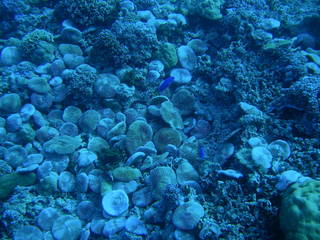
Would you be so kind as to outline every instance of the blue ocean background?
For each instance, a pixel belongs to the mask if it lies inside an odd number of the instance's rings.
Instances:
[[[0,240],[87,240],[91,239],[138,240],[320,240],[320,0],[56,0],[0,0]]]

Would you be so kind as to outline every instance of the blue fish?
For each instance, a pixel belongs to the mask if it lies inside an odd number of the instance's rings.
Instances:
[[[203,159],[206,157],[205,148],[203,146],[199,146],[199,156],[202,160]]]
[[[174,77],[170,76],[164,80],[160,85],[158,89],[160,92],[164,91],[165,89],[169,87],[172,82],[174,81]]]

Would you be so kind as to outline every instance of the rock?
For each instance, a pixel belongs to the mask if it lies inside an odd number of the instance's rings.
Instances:
[[[152,195],[152,189],[149,187],[145,187],[133,193],[132,197],[132,201],[135,206],[140,207],[147,207],[152,201],[153,200]]]
[[[75,43],[79,42],[82,38],[82,32],[79,30],[73,27],[65,27],[61,32],[61,36],[66,42]]]
[[[126,162],[126,165],[138,165],[143,160],[146,155],[144,152],[136,151],[138,152],[136,152],[130,156]],[[136,149],[138,150],[143,147],[143,146]]]
[[[174,82],[181,85],[188,83],[191,81],[192,77],[191,73],[186,69],[182,68],[175,68],[171,70],[170,75],[170,76],[174,77]]]
[[[257,40],[257,42],[261,44],[261,42],[265,42],[272,39],[273,37],[273,35],[272,34],[261,29],[257,29],[251,32],[251,37],[252,35],[253,39]]]
[[[83,54],[83,53],[81,49],[78,45],[70,44],[60,44],[58,48],[60,53],[61,53],[62,57],[63,56],[66,54],[72,54],[80,56],[84,55]]]
[[[281,27],[280,26],[280,21],[277,20],[273,18],[264,18],[266,19],[262,19],[261,23],[260,21],[260,26],[265,30],[267,31],[270,30],[277,28]]]
[[[94,131],[96,128],[100,119],[100,113],[94,110],[88,110],[82,114],[79,120],[79,126],[82,130],[82,131],[86,133],[90,133]]]
[[[111,139],[118,136],[124,135],[126,131],[126,122],[124,121],[122,121],[118,123],[109,130],[106,137],[108,138],[106,139]]]
[[[129,200],[127,194],[122,190],[113,190],[105,193],[105,195],[103,197],[102,202],[103,210],[108,214],[111,216],[119,216],[128,210],[129,206]]]
[[[116,86],[120,84],[120,79],[116,76],[112,74],[100,74],[94,85],[95,90],[98,95],[103,98],[113,98],[116,94]]]
[[[73,153],[76,149],[80,147],[82,143],[82,141],[80,137],[72,137],[64,135],[65,136],[57,136],[44,143],[43,148],[45,152],[50,153],[54,153],[62,155]]]
[[[37,127],[43,127],[49,124],[47,120],[44,117],[42,113],[37,110],[35,110],[34,115],[33,113],[32,118],[34,122]]]
[[[179,147],[182,141],[181,134],[176,130],[172,128],[160,128],[154,135],[154,136],[153,140],[156,147],[159,152],[165,152],[166,150],[167,145],[171,144],[177,147]]]
[[[39,166],[38,164],[31,164],[31,165],[24,167],[21,166],[17,167],[16,172],[19,173],[26,173],[35,171]]]
[[[105,219],[103,219],[99,217],[95,217],[91,222],[90,227],[91,232],[98,235],[101,235],[105,224]]]
[[[119,218],[114,218],[106,222],[103,229],[103,234],[104,236],[109,238],[111,236],[120,231],[125,227],[126,219],[121,217]]]
[[[142,120],[137,120],[130,124],[130,125],[127,132],[126,144],[126,148],[129,153],[132,154],[136,151],[137,148],[144,145],[149,141],[151,141],[153,135],[153,131],[151,126],[146,122]]]
[[[150,175],[151,181],[153,188],[154,197],[158,200],[162,199],[162,196],[164,193],[168,184],[176,185],[177,183],[176,175],[172,168],[168,167],[158,167],[152,170],[151,169]]]
[[[65,66],[64,62],[63,60],[59,58],[52,62],[52,64],[50,66],[50,71],[53,76],[61,76],[66,67]]]
[[[207,120],[201,119],[197,121],[194,127],[191,131],[191,135],[196,137],[197,139],[201,139],[207,137],[211,132],[211,125]]]
[[[77,124],[77,123],[81,116],[82,112],[78,107],[73,106],[69,106],[64,109],[63,116],[62,116],[64,121],[69,122],[71,122]]]
[[[33,93],[31,96],[31,104],[33,104],[37,110],[42,111],[48,111],[51,107],[53,103],[53,97],[50,93],[44,94]]]
[[[133,181],[125,182],[117,182],[113,184],[112,189],[115,190],[122,190],[126,192],[128,194],[132,193],[136,191],[138,187],[138,183],[136,181],[132,180]]]
[[[243,174],[241,172],[231,169],[227,169],[225,170],[219,170],[218,169],[217,174],[220,175],[236,179],[239,179],[243,177]]]
[[[73,54],[68,54],[70,53],[63,55],[63,60],[67,68],[72,69],[74,69],[80,65],[84,63],[84,57],[82,56],[77,55]]]
[[[153,142],[151,141],[148,142],[143,146],[137,148],[138,154],[140,151],[139,158],[141,155],[141,158],[144,157],[141,153],[141,152],[145,154],[146,155],[154,155],[158,152],[157,151]],[[134,156],[132,154],[132,156],[130,158]],[[129,158],[128,161],[129,163]]]
[[[51,64],[49,63],[46,63],[39,65],[35,68],[35,72],[39,74],[39,75],[46,74],[46,75],[50,74],[50,70]]]
[[[248,140],[248,144],[253,148],[257,146],[267,146],[267,143],[265,139],[261,137],[252,137]]]
[[[63,79],[61,77],[57,76],[49,80],[49,85],[53,87],[55,87],[55,89],[61,86],[62,86],[63,82]]]
[[[36,154],[29,154],[27,157],[26,161],[23,162],[23,166],[25,166],[25,167],[30,165],[33,164],[39,164],[43,162],[43,155],[39,153],[34,153]]]
[[[197,57],[194,52],[193,49],[188,46],[180,46],[177,51],[179,60],[182,67],[189,70],[193,70],[195,67],[197,63]]]
[[[131,233],[138,235],[147,235],[147,230],[143,222],[140,220],[135,216],[130,216],[126,221],[125,226],[126,230]]]
[[[192,48],[195,53],[201,55],[205,53],[207,51],[208,47],[208,46],[205,42],[200,39],[191,39],[193,40],[189,41],[187,45],[191,48]]]
[[[2,111],[5,113],[14,113],[18,112],[21,106],[21,102],[20,97],[18,94],[14,93],[7,93],[9,94],[4,94],[4,95],[0,97],[0,111]]]
[[[113,178],[114,176],[115,181],[128,182],[132,181],[133,180],[137,180],[142,177],[142,175],[139,169],[130,167],[119,167],[115,169],[112,172]]]
[[[22,105],[24,106],[21,108],[19,113],[22,119],[22,121],[27,122],[31,117],[34,113],[35,111],[35,107],[31,104],[27,103],[29,104]]]
[[[92,169],[94,170],[90,171],[88,175],[89,185],[90,190],[94,192],[95,193],[101,193],[101,184],[103,180],[104,172],[102,170],[98,169]]]
[[[54,110],[50,110],[50,111],[47,115],[47,119],[51,125],[56,127],[57,128],[61,127],[61,125],[65,122],[62,119],[62,117],[63,111],[58,109],[52,109]]]
[[[47,126],[43,126],[45,127],[42,127],[36,131],[36,139],[42,143],[47,141],[53,138],[54,137],[59,135],[59,131],[56,129],[52,127]]]
[[[39,181],[38,186],[38,191],[45,194],[52,194],[57,192],[58,190],[58,180],[59,176],[56,172],[52,171],[51,171],[48,176],[46,176]]]
[[[245,102],[240,102],[239,105],[240,107],[246,114],[254,116],[261,117],[263,116],[263,112],[262,112],[256,107]]]
[[[89,183],[89,178],[87,174],[83,172],[82,172],[76,176],[76,190],[81,193],[86,193],[88,189]]]
[[[164,69],[164,65],[161,61],[157,60],[154,60],[150,62],[148,66],[148,70],[151,71],[153,70],[159,72],[157,73],[161,73]]]
[[[275,51],[275,50],[287,47],[290,47],[293,43],[293,39],[275,38],[273,38],[265,43],[262,47],[263,50],[266,51]]]
[[[20,128],[21,130],[22,124],[22,117],[21,119],[20,114],[17,113],[9,115],[7,119],[6,120],[6,128],[8,132],[15,132],[19,130]]]
[[[77,209],[77,215],[81,220],[90,221],[93,217],[96,211],[94,203],[90,201],[82,201],[78,204]]]
[[[30,79],[29,78],[28,84],[28,88],[31,90],[41,94],[41,93],[44,94],[49,92],[50,88],[50,87],[46,79],[42,77],[34,77]]]
[[[179,229],[182,230],[193,230],[204,215],[204,210],[202,206],[198,203],[194,201],[190,201],[188,202],[183,204],[176,208],[174,212],[172,220],[174,225]]]
[[[134,122],[138,118],[140,114],[136,109],[132,108],[129,108],[125,110],[124,113],[126,115],[126,119],[127,125],[129,125]]]
[[[53,168],[51,161],[45,161],[38,167],[37,172],[37,178],[40,179],[41,179],[49,175]]]
[[[290,147],[288,143],[286,141],[282,140],[275,140],[268,145],[268,149],[274,157],[279,158],[282,160],[284,160],[288,159],[291,153]]]
[[[162,75],[158,72],[154,70],[150,70],[147,75],[147,77],[148,81],[152,82],[156,82],[161,76]]]
[[[160,107],[155,105],[151,105],[146,109],[148,109],[148,113],[153,116],[158,117],[160,117],[161,116],[160,111]]]
[[[73,174],[67,171],[65,171],[60,173],[58,181],[58,185],[61,191],[67,193],[69,192],[70,193],[74,191],[75,189],[75,178]]]
[[[155,18],[155,17],[151,11],[147,10],[139,10],[141,11],[137,11],[137,14],[141,21],[142,20],[144,22],[148,22],[150,20],[154,20]],[[132,11],[134,8],[135,10],[135,8],[134,4],[130,1],[123,1],[126,2],[131,2],[133,6],[130,11]],[[127,6],[126,9],[128,9]]]
[[[302,174],[296,171],[292,170],[288,170],[281,173],[278,177],[278,183],[276,184],[276,188],[281,191],[282,191],[288,188],[288,186],[298,181],[299,178],[303,177]]]
[[[10,147],[5,155],[5,161],[10,164],[13,168],[16,168],[22,165],[25,160],[27,156],[27,154],[26,149],[19,145],[15,145],[11,147]]]
[[[177,129],[183,129],[183,121],[179,112],[173,105],[170,101],[166,101],[161,104],[160,111],[161,116],[164,121],[169,124],[172,128]]]
[[[172,13],[168,15],[168,19],[171,20],[172,20],[176,23],[175,24],[180,26],[181,25],[186,25],[187,23],[187,21],[184,15],[182,14],[180,14]]]
[[[180,146],[179,151],[181,155],[181,157],[186,159],[188,160],[194,165],[196,161],[194,161],[198,158],[199,152],[199,146],[198,142],[195,137],[191,137],[187,139],[186,139],[182,145]]]
[[[172,97],[172,102],[176,108],[178,108],[180,113],[184,116],[189,115],[193,113],[195,108],[195,96],[188,90],[184,88],[183,88],[174,93]]]
[[[73,137],[77,136],[79,133],[79,131],[77,125],[74,125],[76,124],[69,122],[65,122],[67,123],[63,123],[59,129],[59,131],[61,135],[65,135]]]
[[[22,144],[26,144],[32,142],[35,138],[36,133],[35,133],[34,129],[33,129],[31,124],[27,123],[26,124],[22,124],[22,125],[18,132],[17,133],[17,143]]]
[[[18,230],[17,229],[14,233],[14,240],[43,240],[43,233],[36,227],[31,225],[21,226]]]
[[[97,161],[98,157],[97,156],[94,152],[90,151],[86,150],[88,149],[83,148],[78,151],[77,158],[77,163],[79,167],[85,167],[89,166],[93,163]]]
[[[101,135],[101,137],[106,139],[107,137],[107,135],[109,131],[114,125],[114,120],[110,118],[104,118],[100,120],[97,126],[97,132],[100,137]]]
[[[3,65],[10,66],[18,64],[22,59],[21,54],[17,47],[13,46],[9,47],[7,47],[3,48],[0,54],[0,63]]]
[[[108,157],[108,152],[110,152],[110,147],[107,141],[100,137],[92,137],[89,141],[88,146],[88,150],[92,151],[97,154],[99,158],[104,159],[107,157]]]
[[[251,152],[251,156],[254,162],[257,166],[262,168],[262,169],[266,170],[270,168],[272,163],[272,158],[273,158],[271,153],[266,147],[260,146],[256,146],[258,147],[254,147]]]
[[[58,211],[54,208],[50,207],[43,209],[40,213],[37,218],[37,223],[39,227],[43,230],[48,231],[50,231],[53,225],[55,220],[59,217]]]
[[[186,160],[182,160],[179,164],[177,170],[176,168],[177,180],[179,184],[183,184],[188,181],[198,181],[200,178],[198,173],[190,163]]]
[[[0,143],[6,142],[5,141],[7,137],[7,133],[5,128],[1,127],[0,128]]]
[[[70,159],[67,155],[51,154],[47,154],[46,159],[52,163],[53,169],[55,172],[60,173],[66,170],[69,164],[70,160]]]
[[[81,231],[81,221],[77,218],[70,215],[66,215],[58,218],[54,223],[52,229],[52,234],[55,239],[56,240],[76,240],[79,238]]]
[[[219,162],[222,166],[234,153],[235,148],[234,145],[231,143],[225,143],[220,146],[219,147],[217,150],[215,157],[214,156],[215,161]]]

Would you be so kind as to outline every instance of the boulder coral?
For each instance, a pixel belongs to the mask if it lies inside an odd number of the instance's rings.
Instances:
[[[127,151],[131,154],[133,154],[137,148],[137,147],[145,145],[147,142],[151,141],[153,135],[153,131],[151,126],[146,122],[142,120],[135,120],[129,127],[127,132],[126,145]]]

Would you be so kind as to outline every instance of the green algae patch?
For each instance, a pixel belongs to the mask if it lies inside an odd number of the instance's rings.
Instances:
[[[0,199],[4,199],[6,198],[12,193],[16,186],[28,186],[33,185],[36,181],[36,175],[33,173],[19,174],[21,173],[12,173],[1,176],[0,177]]]

